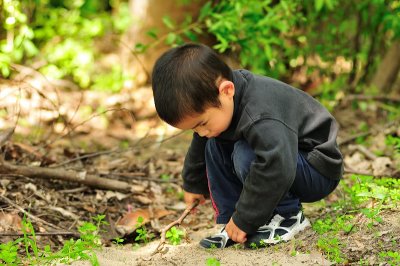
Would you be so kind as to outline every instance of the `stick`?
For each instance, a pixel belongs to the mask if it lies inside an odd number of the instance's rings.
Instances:
[[[14,126],[13,128],[9,128],[5,130],[0,132],[0,147],[2,147],[11,137],[14,132],[15,128]]]
[[[35,232],[35,235],[38,236],[51,236],[55,235],[72,236],[78,238],[81,236],[79,235],[81,234],[67,231],[53,231],[51,232]],[[14,232],[0,232],[0,236],[17,236],[19,237],[24,236],[24,233]],[[27,233],[25,235],[32,235],[34,234]]]
[[[160,242],[153,253],[151,254],[152,256],[162,251],[166,242],[166,234],[169,229],[176,225],[181,225],[181,224],[188,214],[199,204],[199,200],[196,200],[192,205],[186,208],[180,217],[176,220],[172,222],[162,229],[161,234],[161,238]]]
[[[0,195],[0,199],[1,198],[7,202],[9,204],[20,211],[33,220],[34,220],[43,224],[47,225],[51,227],[59,230],[63,230],[63,229],[42,219],[35,216],[26,211],[21,207],[14,203],[9,199],[6,197],[2,195]]]
[[[358,133],[342,140],[338,141],[338,145],[341,146],[350,142],[358,138],[359,137],[364,137],[369,135],[374,134],[380,131],[382,131],[386,134],[391,134],[392,132],[396,132],[397,128],[396,128],[398,125],[400,121],[400,119],[397,120],[389,122],[388,123],[383,125],[379,125],[373,128],[366,132],[364,132]],[[394,126],[393,127],[393,128],[390,127]]]
[[[52,179],[56,179],[83,184],[92,187],[103,189],[119,191],[124,192],[135,192],[135,187],[127,183],[122,181],[104,178],[101,178],[95,175],[87,174],[86,171],[79,172],[71,170],[67,170],[58,168],[47,168],[32,166],[28,166],[14,165],[9,163],[5,161],[0,161],[0,174],[11,174],[19,176],[24,176],[32,178]]]

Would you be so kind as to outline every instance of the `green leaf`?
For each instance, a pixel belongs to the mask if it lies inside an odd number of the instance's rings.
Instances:
[[[169,33],[166,38],[165,41],[165,42],[167,45],[171,45],[174,44],[177,38],[177,35],[174,33]]]
[[[210,14],[212,10],[212,5],[211,7],[212,1],[210,1],[208,2],[201,8],[198,20],[201,21],[203,21],[204,18]]]
[[[1,66],[0,64],[1,73],[4,78],[6,78],[10,76],[10,68],[6,65],[2,64]]]
[[[38,54],[39,51],[33,43],[33,42],[27,39],[25,41],[24,39],[23,46],[25,49],[28,57],[31,57],[37,54]]]
[[[184,33],[187,38],[188,36],[188,39],[194,42],[197,42],[198,40],[198,39],[197,35],[193,33],[194,32],[187,30],[189,31],[185,31]]]
[[[324,0],[315,0],[315,10],[318,12],[320,12],[322,9],[324,5]]]
[[[157,33],[157,29],[151,29],[145,33],[147,34],[147,35],[154,39],[157,39],[158,37]]]
[[[174,23],[170,17],[166,15],[167,16],[163,16],[162,20],[165,26],[166,25],[169,29],[173,30],[175,27]]]

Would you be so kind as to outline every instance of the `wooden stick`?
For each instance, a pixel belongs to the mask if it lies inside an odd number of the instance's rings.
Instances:
[[[84,171],[79,172],[71,170],[67,170],[59,168],[54,169],[32,166],[13,165],[5,161],[0,161],[0,174],[11,174],[19,176],[24,176],[32,178],[53,179],[57,179],[72,182],[83,184],[92,187],[103,189],[119,191],[124,192],[135,192],[135,186],[131,185],[128,183],[122,181],[104,178],[101,178],[95,175],[88,174]]]
[[[78,238],[80,237],[80,234],[78,233],[66,231],[54,231],[50,232],[35,232],[35,235],[38,236],[50,236],[57,235],[72,236]],[[24,233],[18,232],[0,232],[0,236],[17,236],[19,237],[24,236]],[[32,235],[34,234],[26,233],[27,236]]]
[[[2,195],[0,195],[0,199],[1,198],[7,202],[10,205],[17,209],[23,213],[28,217],[40,223],[47,225],[51,227],[59,230],[63,230],[63,229],[42,219],[35,216],[26,211],[21,207],[14,203],[9,199],[6,197]]]
[[[181,225],[181,224],[188,214],[199,204],[199,200],[196,200],[192,205],[186,208],[180,217],[176,220],[172,222],[163,228],[161,232],[161,238],[160,242],[152,254],[151,253],[152,256],[162,251],[166,242],[166,234],[169,229],[176,225]]]

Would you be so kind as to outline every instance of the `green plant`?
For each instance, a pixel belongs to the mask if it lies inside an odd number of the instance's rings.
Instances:
[[[2,27],[6,32],[5,39],[0,39],[0,72],[3,77],[8,77],[11,72],[11,63],[20,62],[25,57],[32,57],[39,53],[35,44],[33,43],[34,33],[32,29],[28,24],[28,17],[23,11],[23,7],[20,0],[7,0],[0,3],[1,8],[0,15],[2,19]]]
[[[336,215],[332,215],[324,218],[316,220],[313,224],[313,229],[321,235],[318,240],[317,245],[327,256],[331,260],[337,263],[344,263],[346,259],[341,251],[342,245],[338,237],[341,233],[349,234],[356,228],[360,226],[358,218],[361,214],[369,219],[368,228],[372,229],[375,223],[381,223],[383,220],[379,213],[385,208],[391,208],[397,206],[400,196],[400,183],[398,179],[390,178],[381,178],[377,179],[372,176],[353,175],[346,180],[341,181],[340,186],[345,191],[344,199],[338,201],[332,205]],[[397,246],[397,242],[393,245]],[[385,253],[381,257],[385,257]],[[364,262],[360,261],[361,265]]]
[[[400,265],[400,252],[396,251],[388,251],[386,252],[381,252],[379,253],[379,257],[382,259],[385,264],[393,266],[396,265]]]
[[[93,251],[101,247],[101,242],[98,234],[101,225],[105,225],[104,219],[105,215],[100,215],[93,218],[95,223],[86,222],[77,229],[80,233],[80,238],[76,240],[72,239],[66,241],[61,249],[53,252],[49,244],[42,249],[38,246],[34,228],[30,220],[25,217],[23,218],[22,225],[23,237],[17,239],[0,245],[0,263],[4,263],[7,265],[18,265],[22,264],[37,265],[51,265],[59,263],[66,263],[68,264],[76,260],[88,260],[91,264],[95,266],[99,265],[96,254]],[[25,252],[26,256],[23,258],[19,258],[19,249],[21,245]]]
[[[206,261],[206,266],[219,266],[221,265],[219,260],[217,258],[211,257],[213,258],[207,258]]]
[[[114,1],[94,1],[90,0],[84,1],[36,1],[35,5],[28,1],[9,0],[0,2],[1,9],[0,16],[5,19],[1,25],[5,32],[5,36],[0,35],[0,74],[5,77],[9,77],[11,73],[11,64],[23,62],[28,64],[32,61],[41,61],[38,71],[51,78],[71,78],[82,88],[92,87],[96,89],[117,92],[121,89],[125,81],[132,78],[124,72],[121,66],[114,64],[110,67],[100,68],[95,66],[101,58],[102,53],[96,48],[96,41],[106,34],[113,37],[114,42],[119,41],[119,35],[125,31],[130,25],[130,16],[127,2]],[[112,13],[106,10],[107,2],[112,9]],[[119,19],[112,19],[115,15]]]
[[[166,232],[166,237],[173,245],[177,245],[180,244],[181,240],[184,235],[184,231],[177,229],[174,225],[171,229]]]
[[[121,246],[119,245],[123,244],[124,240],[123,238],[117,237],[115,238],[114,238],[112,242],[116,244],[117,246]]]
[[[337,263],[341,263],[345,262],[345,258],[340,249],[341,245],[341,243],[339,239],[335,237],[323,237],[318,239],[317,243],[317,247],[319,248],[327,254],[328,259],[335,261]]]
[[[136,227],[137,228],[135,232],[137,233],[137,235],[135,239],[135,241],[142,242],[146,244],[154,237],[154,234],[148,232],[145,226],[143,225],[144,219],[143,217],[139,216],[137,220]]]
[[[0,246],[0,263],[5,263],[5,265],[16,265],[20,264],[21,261],[18,256],[18,243],[22,240],[18,240],[14,241],[10,241],[6,243],[1,243]]]

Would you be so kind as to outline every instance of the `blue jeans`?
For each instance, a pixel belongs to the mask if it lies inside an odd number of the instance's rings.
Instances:
[[[230,219],[235,210],[235,206],[238,200],[251,164],[255,160],[255,155],[253,151],[246,141],[242,140],[235,142],[221,142],[213,138],[207,140],[205,155],[208,180],[211,198],[216,215],[216,222],[219,224],[226,224]],[[298,213],[301,208],[301,202],[315,202],[325,197],[329,194],[337,187],[339,180],[334,180],[324,177],[313,168],[305,159],[305,154],[300,150],[298,154],[296,175],[293,183],[287,194],[281,200],[274,210],[274,214],[279,214],[284,217],[288,217]]]

